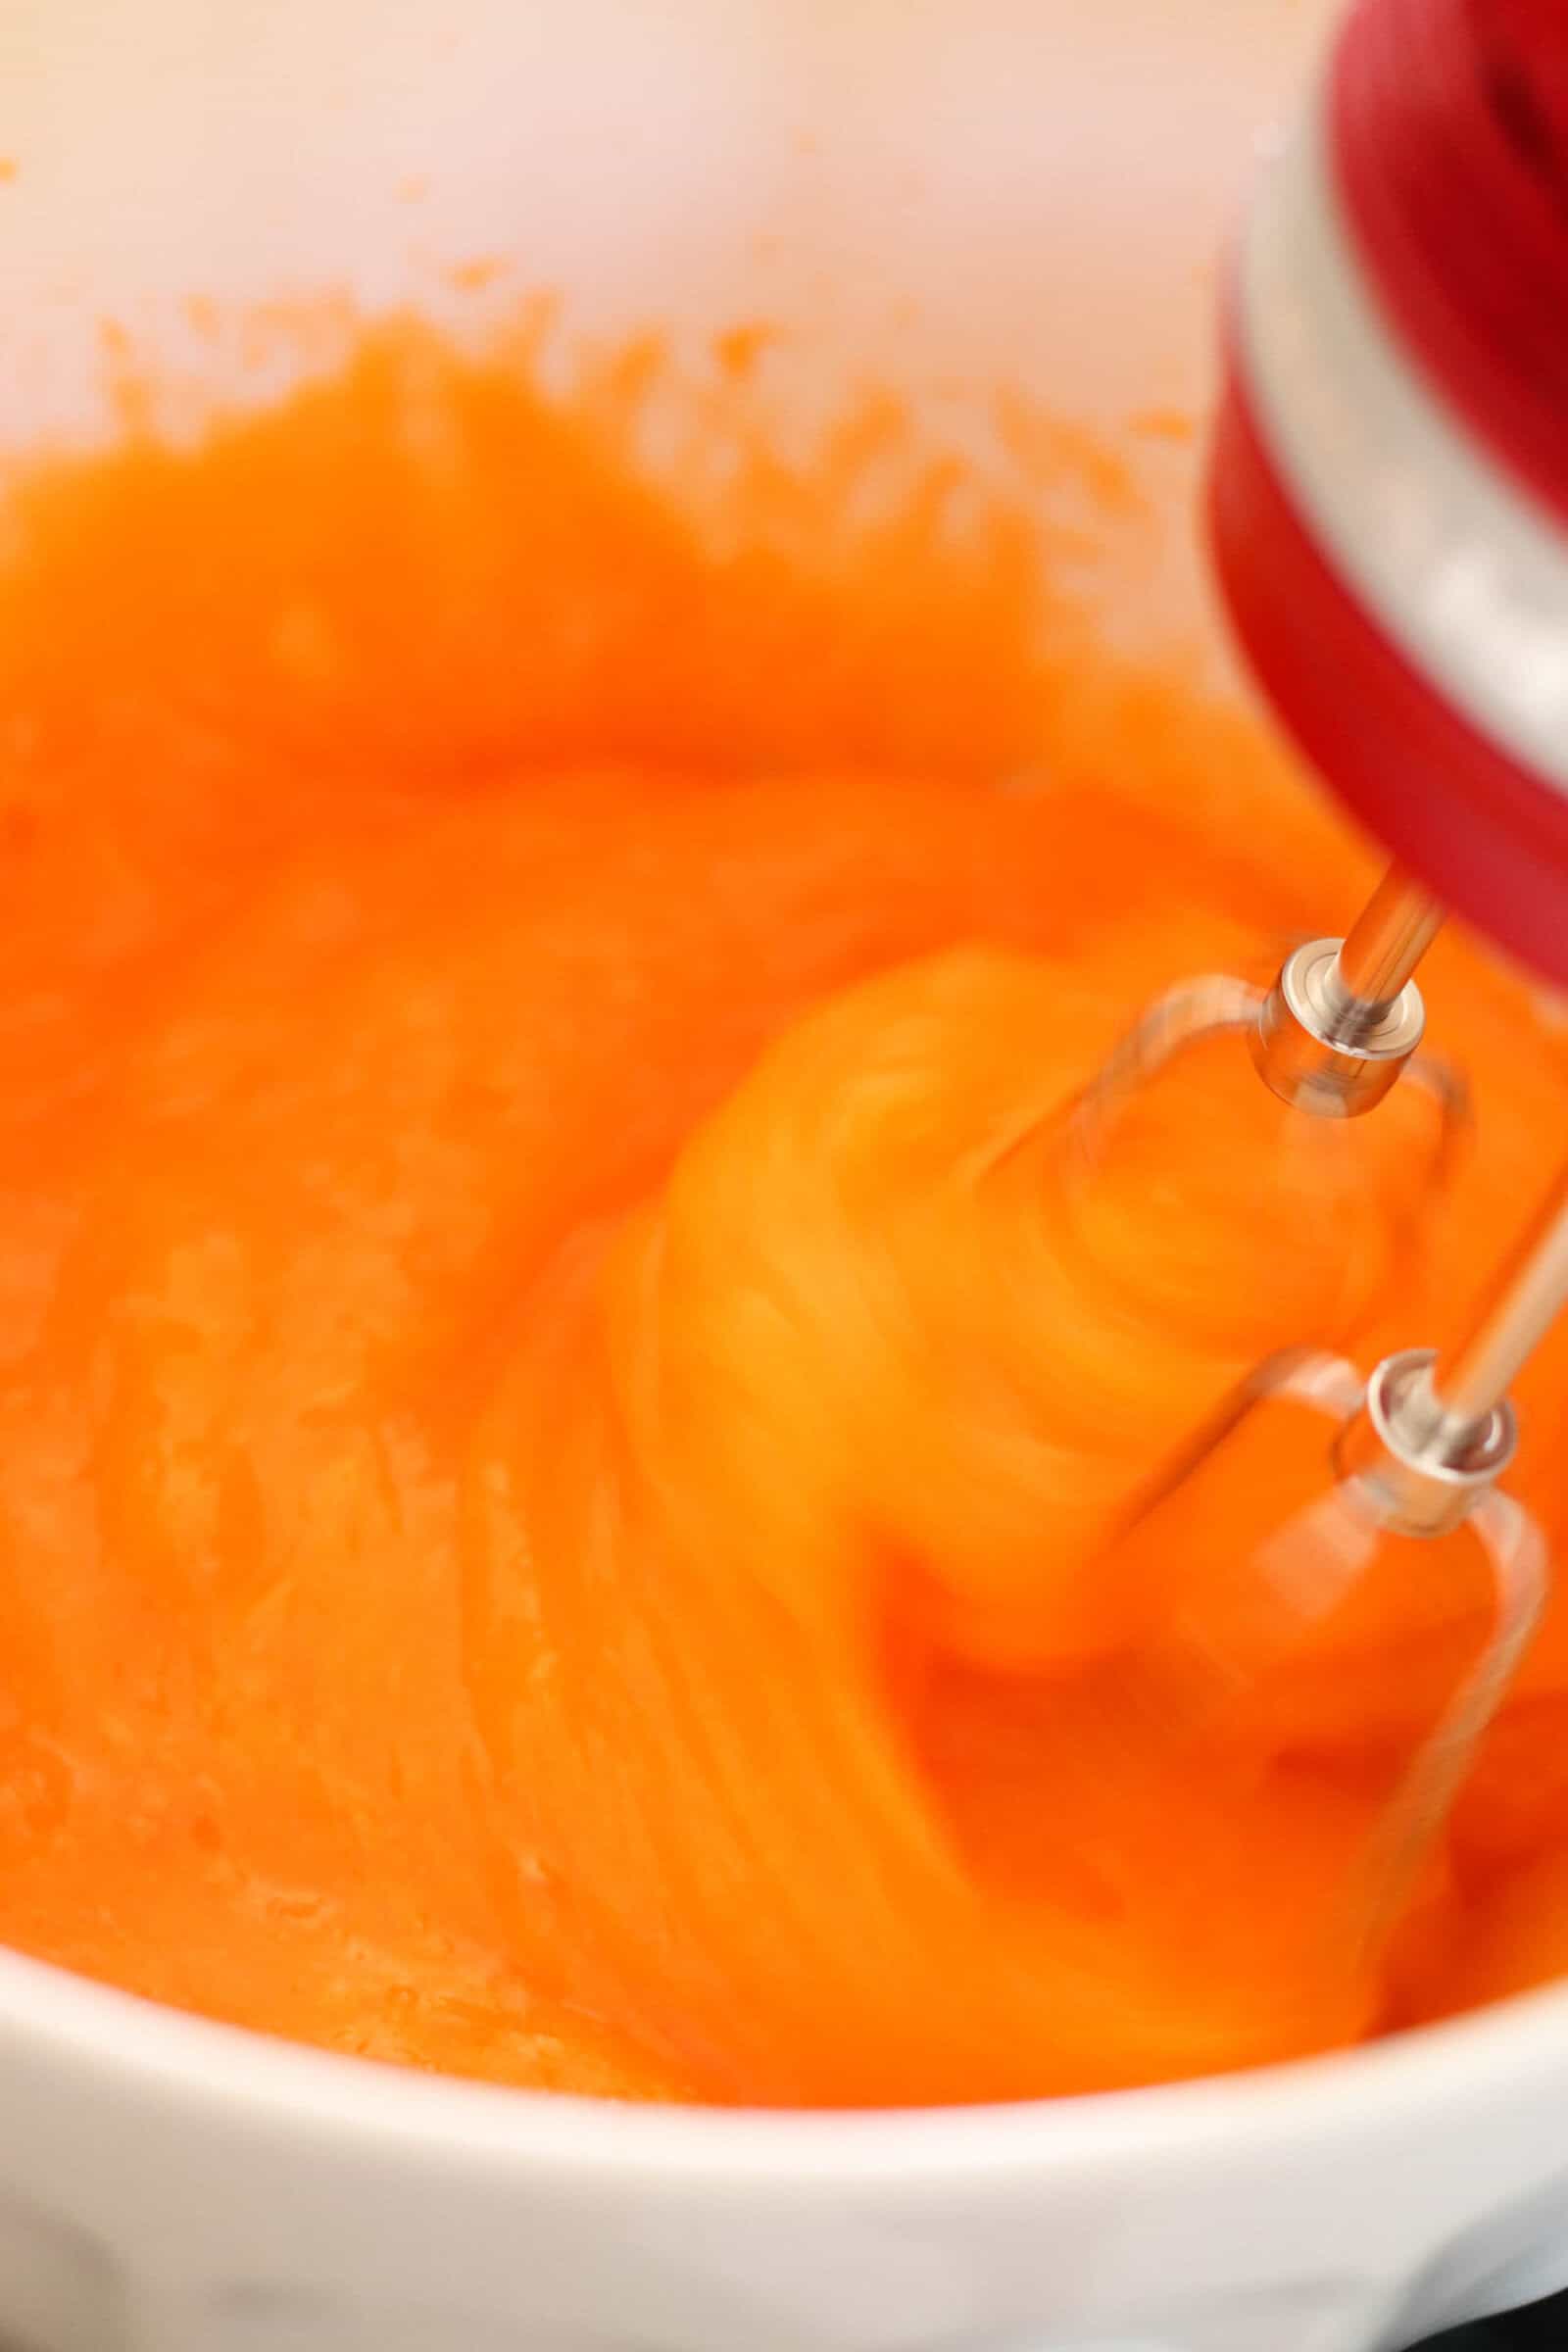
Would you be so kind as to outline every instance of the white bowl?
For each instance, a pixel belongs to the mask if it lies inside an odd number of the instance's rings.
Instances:
[[[1350,2056],[1210,2085],[1017,2109],[852,2119],[638,2111],[430,2081],[309,2053],[164,2012],[20,1958],[0,1955],[0,2343],[24,2352],[1363,2352],[1568,2281],[1568,1991]],[[1207,377],[1215,254],[1260,126],[1300,79],[1325,14],[1322,0],[9,0],[0,13],[0,146],[21,168],[0,193],[0,440],[102,425],[92,389],[101,314],[145,325],[184,293],[259,296],[345,283],[375,307],[419,284],[418,253],[512,253],[527,282],[568,288],[573,321],[613,331],[655,318],[699,333],[757,313],[798,323],[825,390],[873,367],[911,390],[1020,375],[1092,423],[1152,402],[1199,403]],[[1191,616],[1196,565],[1149,579],[1139,626]],[[409,174],[429,178],[416,220],[404,200]]]
[[[0,1958],[0,2339],[18,2352],[1369,2352],[1568,2282],[1568,1992],[1555,1991],[1352,2055],[1209,2084],[1013,2108],[856,2117],[637,2109],[455,2083],[321,2055],[178,2016],[18,1958]]]

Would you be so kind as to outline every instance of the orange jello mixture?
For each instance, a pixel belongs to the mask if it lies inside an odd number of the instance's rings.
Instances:
[[[1247,1272],[1183,1334],[1118,1317],[1053,1244],[1034,1147],[1148,993],[1185,971],[1265,968],[1279,939],[1343,921],[1373,868],[1252,724],[1191,685],[1102,652],[1036,565],[1030,528],[936,464],[839,528],[889,429],[871,413],[804,473],[752,455],[721,531],[636,462],[637,368],[551,401],[521,353],[466,359],[412,329],[369,337],[339,372],[177,449],[136,432],[111,454],[25,470],[0,540],[0,1940],[167,2002],[335,2048],[511,2082],[630,2096],[841,2104],[1043,2093],[1253,2063],[1487,1996],[1568,1966],[1568,1610],[1552,1616],[1387,1966],[1354,1989],[1300,1961],[1373,1751],[1469,1587],[1359,1621],[1305,1719],[1267,1726],[1244,1870],[1231,1817],[1179,1787],[1150,1806],[1131,1876],[1107,1888],[1083,1867],[1107,1784],[1062,1677],[1125,1636],[1093,1563],[1156,1456],[1220,1398],[1266,1334],[1335,1301],[1331,1231],[1250,1249],[1249,1155],[1217,1097],[1209,1172]],[[1418,1271],[1358,1349],[1446,1335],[1530,1205],[1568,1118],[1568,1057],[1518,984],[1450,936],[1431,962],[1433,1031],[1473,1076],[1479,1124]],[[1557,1524],[1568,1348],[1555,1346],[1527,1380],[1523,1491]],[[1152,1214],[1114,1247],[1160,1249]]]

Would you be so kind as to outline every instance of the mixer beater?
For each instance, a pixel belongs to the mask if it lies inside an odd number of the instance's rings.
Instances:
[[[1468,1110],[1463,1082],[1446,1061],[1421,1053],[1426,1013],[1413,973],[1443,919],[1435,901],[1396,869],[1383,880],[1346,939],[1311,939],[1289,954],[1266,989],[1231,972],[1181,981],[1152,1002],[1069,1111],[1057,1157],[1057,1198],[1074,1263],[1098,1275],[1116,1311],[1240,1363],[1299,1344],[1342,1346],[1392,1304],[1446,1181]],[[1396,1107],[1382,1108],[1403,1073],[1411,1079]]]
[[[1359,1814],[1331,1926],[1339,1949],[1307,1956],[1314,1967],[1350,1970],[1372,1964],[1416,1883],[1473,1756],[1527,1647],[1547,1593],[1547,1548],[1531,1515],[1500,1489],[1518,1438],[1507,1389],[1568,1298],[1568,1168],[1564,1168],[1469,1338],[1445,1355],[1417,1348],[1387,1354],[1365,1379],[1346,1357],[1302,1349],[1264,1364],[1138,1508],[1097,1571],[1141,1628],[1114,1662],[1115,1739],[1139,1777],[1129,1807],[1185,1787],[1265,1835],[1283,1776],[1312,1771],[1352,1791]],[[1235,1869],[1246,1871],[1247,1840],[1237,1838]]]

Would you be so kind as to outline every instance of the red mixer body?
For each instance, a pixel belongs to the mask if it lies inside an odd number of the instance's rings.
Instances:
[[[1400,862],[1504,949],[1568,984],[1568,0],[1360,0],[1344,28],[1311,108],[1265,176],[1238,260],[1208,506],[1217,573],[1240,640],[1277,711],[1335,791]]]

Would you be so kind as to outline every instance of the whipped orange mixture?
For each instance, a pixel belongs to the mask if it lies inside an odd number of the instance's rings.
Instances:
[[[1343,922],[1373,868],[1248,723],[1187,685],[1099,654],[1028,567],[1028,529],[1000,511],[954,532],[945,473],[818,552],[771,526],[811,500],[763,465],[738,494],[760,527],[713,534],[638,472],[603,401],[546,402],[520,360],[462,360],[419,334],[386,334],[282,407],[175,452],[148,439],[21,478],[0,546],[0,1939],[164,2001],[339,2049],[512,2082],[629,2096],[838,2104],[1039,2094],[1250,2064],[1493,1994],[1568,1965],[1568,1614],[1552,1616],[1401,1936],[1358,1982],[1309,1956],[1407,1693],[1479,1607],[1474,1577],[1402,1586],[1335,1636],[1306,1699],[1254,1727],[1247,1807],[1099,1767],[1094,1690],[1161,1591],[1096,1574],[1104,1546],[1157,1463],[1259,1352],[1293,1339],[1404,1344],[1446,1336],[1533,1201],[1568,1114],[1568,1059],[1513,982],[1453,937],[1432,958],[1433,1032],[1473,1079],[1478,1135],[1409,1261],[1347,1249],[1358,1214],[1373,1237],[1422,1106],[1397,1096],[1333,1218],[1256,1187],[1258,1094],[1218,1061],[1192,1105],[1150,1098],[1085,1225],[1055,1181],[1061,1110],[1152,991],[1192,970],[1265,971],[1280,939]],[[1523,1489],[1555,1525],[1568,1343],[1527,1381]],[[1097,1806],[1117,1808],[1114,1872],[1095,1871]]]

